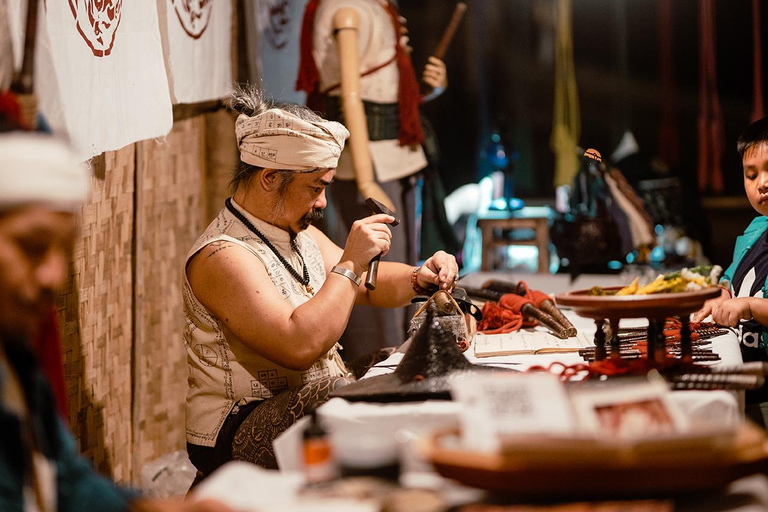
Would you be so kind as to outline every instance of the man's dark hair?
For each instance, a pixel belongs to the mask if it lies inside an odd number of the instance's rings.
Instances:
[[[768,144],[768,117],[765,117],[752,123],[744,130],[738,139],[737,144],[737,150],[740,156],[743,158],[745,153],[757,145]]]
[[[310,109],[299,104],[277,101],[269,98],[265,98],[262,89],[247,83],[236,86],[229,100],[228,107],[235,112],[252,117],[274,108],[282,110],[309,122],[323,122],[322,118]],[[240,162],[236,167],[230,183],[230,188],[233,193],[241,183],[246,183],[263,168]],[[296,174],[295,171],[279,170],[281,180],[278,191],[280,195],[284,195]]]

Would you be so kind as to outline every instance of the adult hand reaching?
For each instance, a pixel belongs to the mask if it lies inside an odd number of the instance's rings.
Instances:
[[[419,270],[416,277],[417,283],[421,288],[429,288],[435,286],[442,290],[451,291],[455,286],[458,279],[459,268],[454,256],[443,251],[438,251],[426,260]]]

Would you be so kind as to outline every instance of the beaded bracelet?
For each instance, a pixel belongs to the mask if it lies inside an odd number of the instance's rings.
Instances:
[[[411,282],[412,288],[417,295],[425,295],[430,294],[430,289],[421,287],[418,283],[417,278],[418,273],[422,266],[418,266],[414,268],[411,277]]]

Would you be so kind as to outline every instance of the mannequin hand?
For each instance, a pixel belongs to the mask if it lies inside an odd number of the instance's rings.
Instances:
[[[443,92],[448,87],[447,72],[444,62],[433,56],[430,56],[423,72],[422,81],[431,87],[435,92],[435,96]]]
[[[398,41],[400,45],[408,54],[412,53],[413,49],[409,44],[408,30],[406,24],[406,20],[403,16],[399,16],[399,20],[401,25],[400,29],[401,33]]]
[[[355,267],[355,272],[359,275],[368,268],[370,261],[379,254],[384,255],[389,251],[392,235],[388,224],[395,220],[392,216],[385,214],[377,214],[355,221],[352,225],[344,248],[344,252],[340,261],[351,261]]]
[[[363,198],[371,197],[382,203],[393,212],[397,212],[392,202],[383,190],[376,182],[371,181],[369,182],[357,182],[358,189]]]
[[[458,278],[459,269],[455,257],[443,251],[438,251],[425,261],[417,275],[417,283],[423,288],[429,288],[436,285],[441,290],[451,291],[454,288]]]

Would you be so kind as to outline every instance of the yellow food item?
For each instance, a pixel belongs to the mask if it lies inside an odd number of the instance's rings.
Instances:
[[[644,286],[637,289],[636,294],[638,295],[642,295],[658,293],[671,293],[684,291],[687,283],[685,279],[681,277],[676,277],[671,279],[667,279],[663,276],[659,276],[658,278]]]
[[[639,277],[636,277],[630,285],[626,286],[620,290],[615,294],[618,296],[627,295],[631,295],[636,293],[638,289]]]
[[[666,274],[662,274],[648,284],[638,287],[638,278],[636,278],[627,286],[618,291],[615,295],[642,295],[662,293],[677,293],[689,291],[695,291],[714,286],[718,283],[718,277],[722,271],[720,266],[695,267],[692,269],[684,268],[679,271],[670,272]]]

